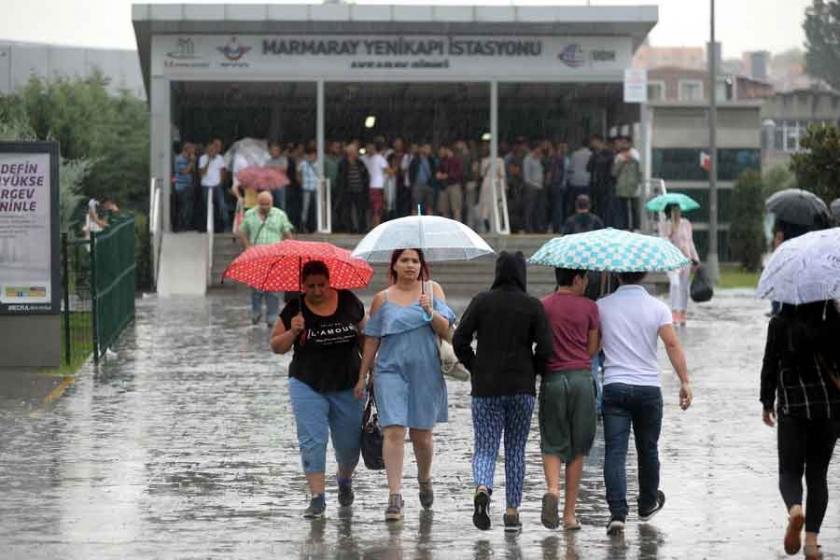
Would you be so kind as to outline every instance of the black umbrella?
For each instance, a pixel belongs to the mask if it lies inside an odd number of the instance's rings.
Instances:
[[[830,207],[831,212],[833,216],[836,225],[840,225],[840,197],[831,202]]]
[[[814,226],[823,227],[829,224],[830,218],[828,207],[820,198],[811,192],[799,189],[785,189],[774,194],[767,199],[766,204],[767,211],[772,212],[777,219],[793,224],[805,226]]]

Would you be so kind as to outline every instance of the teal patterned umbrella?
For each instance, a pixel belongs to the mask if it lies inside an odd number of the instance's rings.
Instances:
[[[690,260],[670,242],[661,238],[608,228],[600,230],[555,238],[545,243],[528,261],[532,264],[582,270],[621,272],[640,272],[673,270],[690,264]]]
[[[670,204],[677,204],[682,212],[692,211],[700,208],[700,204],[690,197],[681,193],[667,193],[655,197],[645,204],[645,208],[651,212],[661,212]]]

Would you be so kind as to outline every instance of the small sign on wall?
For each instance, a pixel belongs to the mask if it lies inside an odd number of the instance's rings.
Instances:
[[[625,103],[647,103],[647,69],[633,69],[631,68],[624,71],[623,97]]]

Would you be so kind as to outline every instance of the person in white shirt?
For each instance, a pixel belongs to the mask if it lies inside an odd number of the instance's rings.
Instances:
[[[205,154],[201,155],[198,164],[201,181],[202,190],[204,194],[203,199],[203,216],[207,214],[208,198],[213,196],[214,216],[221,218],[222,226],[222,231],[228,231],[230,227],[230,217],[226,204],[222,185],[226,169],[226,165],[221,153],[223,145],[221,139],[215,138],[208,144]]]
[[[371,228],[375,227],[381,223],[382,214],[384,207],[384,190],[386,178],[389,167],[388,162],[382,154],[383,146],[380,142],[368,145],[367,153],[363,160],[367,168],[370,177],[369,190],[369,201],[371,217]]]
[[[681,409],[686,410],[692,403],[692,392],[685,357],[672,323],[671,311],[666,304],[650,295],[639,283],[646,274],[642,272],[619,273],[620,286],[616,292],[598,301],[604,356],[603,400],[602,404],[605,447],[604,474],[607,500],[611,517],[606,529],[609,536],[622,533],[628,510],[626,498],[626,457],[631,427],[634,433],[637,451],[639,488],[638,507],[639,519],[646,522],[664,506],[665,496],[659,488],[659,473],[658,442],[661,429],[663,404],[657,353],[658,339],[663,341],[669,359],[681,382],[679,394]]]

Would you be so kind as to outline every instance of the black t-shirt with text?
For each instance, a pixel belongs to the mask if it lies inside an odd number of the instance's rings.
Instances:
[[[294,354],[289,369],[289,376],[305,383],[318,392],[323,393],[346,390],[354,387],[358,378],[361,359],[357,325],[364,319],[365,311],[362,302],[350,291],[338,290],[338,303],[335,313],[329,316],[321,316],[313,313],[303,301],[303,314],[305,329],[294,341]],[[286,305],[280,314],[280,318],[287,330],[291,328],[291,320],[298,314],[300,307],[300,298],[295,298]]]

